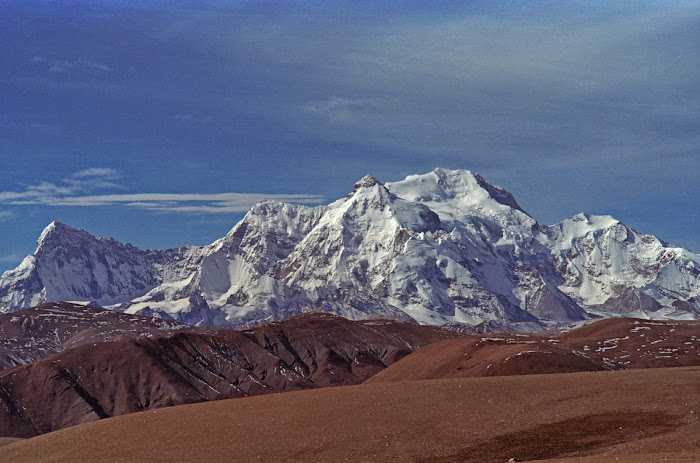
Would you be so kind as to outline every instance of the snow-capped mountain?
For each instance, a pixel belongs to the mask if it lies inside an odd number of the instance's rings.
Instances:
[[[0,302],[2,311],[13,311],[47,301],[88,301],[132,313],[167,316],[183,322],[229,326],[248,325],[310,311],[326,311],[354,319],[381,317],[412,319],[425,324],[464,323],[471,325],[505,323],[514,329],[529,330],[600,316],[632,316],[656,318],[700,319],[700,256],[635,231],[611,217],[580,214],[551,226],[543,225],[524,212],[510,193],[465,170],[438,170],[384,185],[370,175],[357,182],[349,195],[326,206],[312,207],[266,201],[255,206],[226,236],[208,246],[147,252],[54,222],[40,236],[36,252],[0,278]]]

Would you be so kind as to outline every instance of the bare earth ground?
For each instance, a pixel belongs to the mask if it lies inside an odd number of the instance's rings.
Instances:
[[[6,437],[0,437],[0,447],[16,442],[23,440],[22,438]]]
[[[601,320],[557,336],[544,336],[540,333],[528,334],[493,334],[464,337],[438,342],[417,350],[368,379],[369,383],[481,376],[518,375],[667,367],[700,366],[700,321],[656,321],[618,318]]]
[[[0,448],[0,462],[83,462],[272,461],[329,462],[340,461],[413,462],[504,462],[511,458],[579,463],[606,462],[700,462],[700,367],[671,368],[541,375],[465,378],[374,384],[311,390],[179,406],[127,415],[93,422],[28,439]]]

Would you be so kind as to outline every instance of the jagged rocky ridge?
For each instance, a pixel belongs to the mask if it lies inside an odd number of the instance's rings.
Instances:
[[[168,317],[184,323],[226,326],[246,326],[310,311],[325,311],[353,319],[389,317],[429,324],[458,323],[483,326],[496,325],[518,330],[531,330],[599,316],[632,316],[645,318],[700,319],[700,256],[635,231],[611,217],[579,214],[552,226],[543,225],[525,213],[510,193],[465,170],[438,170],[384,185],[369,175],[357,182],[349,195],[327,206],[311,207],[267,201],[256,205],[227,235],[208,246],[145,251],[54,222],[40,236],[36,252],[0,278],[0,303],[3,311],[13,311],[48,301],[88,301],[130,313]]]

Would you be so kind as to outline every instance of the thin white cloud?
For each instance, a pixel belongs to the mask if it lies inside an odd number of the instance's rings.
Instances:
[[[111,72],[113,69],[105,64],[88,60],[51,59],[40,56],[33,56],[30,61],[35,64],[43,67],[50,72],[59,73],[68,73],[72,71],[91,71],[103,73]]]
[[[213,119],[211,116],[203,116],[187,113],[179,113],[172,116],[172,120],[179,124],[199,124],[199,125],[212,123]]]
[[[114,69],[104,64],[96,62],[84,60],[79,60],[75,62],[75,64],[84,68],[105,72],[110,72]]]
[[[107,168],[89,168],[72,174],[72,177],[76,178],[93,177],[107,177],[111,178],[115,177],[119,174],[115,169]]]
[[[0,192],[0,203],[3,203],[7,204],[11,202],[11,201],[20,200],[26,197],[27,197],[27,192]]]
[[[342,110],[357,108],[361,108],[369,106],[375,106],[379,103],[375,100],[370,98],[346,98],[334,96],[325,100],[318,101],[307,104],[306,109],[312,112],[321,113],[325,113]]]
[[[0,191],[0,203],[16,205],[27,204],[45,204],[49,205],[55,201],[81,193],[85,194],[100,189],[124,189],[121,185],[113,181],[119,176],[116,170],[108,168],[89,168],[75,173],[55,183],[44,181],[34,184],[24,184],[24,191]]]
[[[74,173],[68,178],[63,180],[63,183],[68,186],[71,191],[65,194],[72,194],[79,191],[94,191],[100,189],[124,189],[123,186],[115,182],[119,175],[117,170],[109,168],[90,168]]]
[[[12,200],[6,203],[12,205],[42,205],[60,207],[91,207],[120,205],[132,208],[162,212],[183,213],[230,213],[245,212],[260,201],[271,200],[304,204],[318,204],[323,200],[322,196],[302,194],[258,194],[236,193],[202,194],[168,194],[144,193],[142,194],[118,194],[79,196],[37,196]]]
[[[313,101],[306,104],[304,108],[307,112],[312,113],[325,118],[331,123],[339,123],[350,122],[358,117],[362,117],[367,111],[379,108],[381,104],[380,100],[369,98],[349,98],[336,96],[323,100]]]
[[[74,173],[68,177],[56,182],[43,181],[33,184],[25,184],[23,191],[0,191],[0,204],[15,205],[41,204],[50,205],[64,198],[81,194],[86,194],[101,189],[122,189],[123,187],[112,180],[118,177],[118,173],[115,169],[93,167]]]
[[[0,192],[0,204],[15,206],[37,205],[57,207],[94,207],[117,206],[160,212],[217,214],[245,212],[257,203],[267,200],[305,204],[318,204],[324,200],[320,195],[298,194],[224,193],[207,194],[189,193],[142,193],[120,194],[79,194],[106,188],[123,188],[123,186],[104,180],[119,175],[115,169],[91,168],[73,174],[58,184],[46,182],[26,186],[24,190],[19,192],[9,191]],[[4,216],[0,212],[0,219]]]
[[[261,45],[254,50],[270,63],[286,58],[303,63],[298,74],[289,74],[303,84],[313,74],[307,97],[298,102],[299,117],[288,122],[310,138],[399,150],[412,154],[491,153],[502,150],[501,144],[538,146],[531,151],[536,158],[547,152],[568,157],[567,147],[546,145],[587,138],[600,145],[609,141],[603,131],[612,124],[640,127],[633,118],[648,120],[655,112],[662,116],[691,117],[697,114],[697,99],[690,94],[697,79],[697,58],[680,38],[700,19],[697,8],[680,5],[657,8],[608,8],[618,14],[592,14],[593,9],[560,7],[554,13],[536,2],[523,7],[523,14],[490,14],[418,15],[381,25],[319,23],[319,28],[327,33],[297,31],[283,49],[284,57],[272,43],[283,39],[266,28],[255,35]],[[327,38],[322,48],[316,44],[319,34]],[[319,92],[331,92],[332,98],[318,98]],[[543,121],[549,125],[531,128],[531,124]],[[595,154],[598,145],[585,148]]]
[[[0,263],[12,263],[21,261],[24,257],[17,254],[10,254],[8,255],[0,255]]]
[[[27,186],[26,193],[33,196],[56,195],[61,195],[70,194],[74,192],[75,188],[68,186],[60,186],[53,183],[46,182],[42,182],[35,185],[31,185]]]

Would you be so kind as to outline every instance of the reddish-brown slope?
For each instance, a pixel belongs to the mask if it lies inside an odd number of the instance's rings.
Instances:
[[[353,322],[327,314],[306,314],[244,331],[223,330],[209,333],[183,332],[164,337],[131,339],[81,346],[28,365],[8,369],[0,373],[0,436],[27,437],[102,418],[173,405],[334,385],[358,384],[416,348],[456,335],[438,328],[385,321]]]
[[[514,457],[520,460],[581,457],[585,463],[609,461],[694,463],[700,454],[700,367],[564,374],[512,376],[390,383],[319,389],[167,408],[98,421],[21,441],[0,449],[0,460],[9,463],[32,462],[188,462],[192,461],[225,462],[273,461],[278,462],[458,462],[503,463]]]
[[[368,382],[380,382],[477,376],[489,376],[596,371],[602,370],[700,365],[700,321],[656,321],[629,319],[606,319],[557,336],[523,335],[498,335],[471,336],[445,341],[428,346],[413,353],[371,378]]]
[[[68,349],[86,344],[128,338],[162,335],[172,332],[195,329],[169,320],[126,314],[110,310],[62,302],[43,304],[39,306],[8,314],[0,314],[0,369],[30,363]]]

